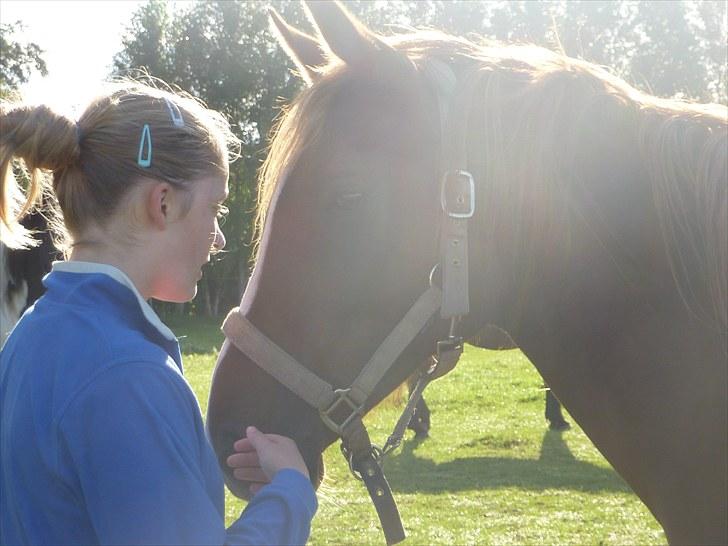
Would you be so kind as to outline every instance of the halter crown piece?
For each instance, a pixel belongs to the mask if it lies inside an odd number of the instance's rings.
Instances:
[[[472,176],[467,170],[467,152],[465,145],[467,113],[456,108],[467,100],[472,86],[467,82],[460,91],[456,89],[457,80],[451,68],[444,63],[437,61],[424,73],[437,92],[441,123],[441,184],[439,197],[442,211],[440,229],[440,262],[433,267],[429,286],[377,349],[349,388],[336,388],[303,366],[260,331],[236,307],[229,313],[223,324],[222,330],[230,341],[260,367],[319,412],[322,422],[342,439],[341,449],[354,476],[363,481],[376,508],[388,545],[396,544],[406,537],[397,507],[381,467],[382,457],[398,447],[424,389],[430,381],[452,369],[463,352],[463,339],[455,335],[459,320],[469,312],[467,222],[473,216],[475,208],[475,184]],[[441,318],[450,321],[449,336],[436,343],[431,365],[422,371],[403,413],[383,449],[373,445],[362,421],[366,405],[375,389],[394,363],[439,311]],[[434,283],[435,271],[439,268],[442,279],[442,289]]]

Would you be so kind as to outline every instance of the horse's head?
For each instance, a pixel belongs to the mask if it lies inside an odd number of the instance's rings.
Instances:
[[[440,122],[436,99],[407,55],[378,39],[333,3],[311,3],[311,16],[321,33],[318,41],[295,31],[273,15],[283,42],[311,86],[304,90],[281,119],[262,175],[259,220],[260,237],[256,264],[241,305],[241,314],[297,361],[336,387],[348,387],[379,345],[428,286],[430,272],[438,261],[438,238],[440,205],[438,175]],[[232,442],[250,425],[296,439],[315,483],[322,477],[321,451],[336,438],[321,422],[319,413],[249,360],[230,343],[226,343],[220,356],[211,398],[209,421],[212,440],[221,458],[231,451]],[[435,333],[448,325],[435,319],[425,333],[414,340],[385,376],[366,405],[368,409],[396,387],[433,352]],[[244,488],[230,484],[240,494]]]
[[[644,248],[635,242],[651,233],[636,225],[651,188],[635,182],[646,178],[638,160],[638,118],[659,108],[643,102],[638,93],[594,65],[532,46],[477,45],[431,32],[385,39],[372,34],[334,2],[313,2],[307,7],[318,32],[316,39],[298,32],[273,15],[282,43],[309,84],[282,115],[262,174],[258,223],[260,238],[255,268],[241,305],[241,314],[279,348],[334,387],[346,389],[429,284],[434,265],[447,263],[443,235],[449,228],[443,214],[441,174],[463,166],[475,176],[476,214],[470,222],[473,243],[467,256],[470,273],[470,312],[460,331],[471,336],[486,323],[495,323],[515,337],[527,329],[523,317],[532,317],[539,336],[560,295],[569,290],[599,295],[594,285],[606,284],[598,274],[615,261],[613,248]],[[212,390],[208,420],[213,445],[223,461],[248,424],[296,439],[315,481],[321,477],[320,454],[335,438],[314,409],[228,342],[220,355]],[[435,317],[403,351],[367,401],[366,410],[383,398],[433,352],[435,341],[447,334],[448,323]],[[597,233],[602,215],[610,217],[608,234]],[[619,242],[599,256],[605,238]],[[238,494],[244,489],[233,480],[227,480]],[[550,322],[579,315],[562,313]]]

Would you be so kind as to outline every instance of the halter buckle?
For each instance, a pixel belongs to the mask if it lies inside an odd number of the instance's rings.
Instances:
[[[462,353],[463,349],[463,345],[464,339],[460,336],[450,336],[444,340],[437,341],[436,346],[436,351],[438,360],[452,351]]]
[[[450,336],[449,338],[437,342],[436,347],[436,355],[433,359],[434,361],[427,373],[434,379],[442,376],[448,373],[454,368],[463,352],[463,338],[458,336]]]
[[[332,401],[327,408],[319,410],[320,416],[325,425],[339,436],[344,436],[344,431],[355,418],[363,416],[364,404],[359,404],[350,397],[351,387],[344,389],[337,389],[333,391],[337,398]],[[344,420],[339,423],[334,418],[332,414],[339,408],[343,402],[349,407],[349,413]]]
[[[459,170],[448,171],[444,173],[441,185],[441,205],[443,210],[449,218],[462,219],[468,219],[473,217],[475,209],[475,186],[473,176],[469,171]]]

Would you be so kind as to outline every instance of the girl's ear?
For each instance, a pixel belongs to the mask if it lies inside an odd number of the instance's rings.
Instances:
[[[166,228],[170,221],[171,206],[171,185],[165,182],[155,182],[148,187],[144,200],[145,211],[148,219],[155,228],[162,230]]]

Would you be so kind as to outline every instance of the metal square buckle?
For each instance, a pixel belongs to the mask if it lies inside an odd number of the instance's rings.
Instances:
[[[354,419],[363,415],[364,404],[360,405],[350,398],[351,387],[346,389],[337,389],[333,392],[338,396],[327,408],[319,410],[320,416],[325,425],[340,436],[343,436],[343,432]],[[349,407],[350,413],[341,423],[337,423],[333,418],[332,414],[343,402]]]
[[[462,170],[446,171],[443,177],[441,187],[441,205],[443,210],[449,217],[459,219],[468,219],[473,217],[475,208],[475,188],[473,176],[468,171]]]
[[[463,352],[463,338],[459,336],[455,337],[450,337],[445,340],[438,341],[436,345],[436,354],[433,359],[434,361],[428,372],[434,379],[450,372],[455,366],[459,360]]]
[[[436,346],[436,352],[438,359],[455,352],[459,354],[463,352],[463,338],[459,336],[454,337],[450,337],[444,340],[437,341]]]

